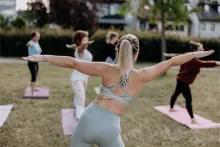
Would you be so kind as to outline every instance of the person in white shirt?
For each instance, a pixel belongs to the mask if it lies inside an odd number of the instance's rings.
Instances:
[[[89,76],[76,70],[75,69],[71,75],[70,79],[72,86],[72,88],[75,94],[74,100],[73,104],[75,109],[75,115],[78,121],[84,110],[85,108],[86,92],[85,92],[87,87],[88,79]],[[66,45],[67,48],[74,49],[75,51],[74,55],[76,59],[87,61],[92,61],[93,57],[92,55],[87,49],[89,44],[93,43],[93,41],[89,41],[88,34],[88,32],[80,30],[76,32],[75,32],[73,40],[75,44],[71,45]]]

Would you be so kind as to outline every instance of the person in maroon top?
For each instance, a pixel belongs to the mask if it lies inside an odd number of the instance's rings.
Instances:
[[[192,97],[190,87],[189,85],[194,83],[193,82],[195,81],[196,77],[200,72],[200,68],[207,67],[213,67],[220,66],[220,62],[218,61],[207,61],[201,60],[197,58],[195,58],[191,60],[182,65],[181,66],[179,72],[177,76],[177,83],[174,94],[172,96],[170,102],[170,112],[176,111],[173,108],[176,100],[180,93],[181,94],[182,93],[186,101],[186,108],[192,120],[191,122],[194,124],[197,123],[195,119],[193,114],[192,103]],[[190,41],[190,50],[193,51],[204,51],[203,44]],[[178,55],[176,54],[169,54],[165,53],[164,55],[167,57],[172,57]]]

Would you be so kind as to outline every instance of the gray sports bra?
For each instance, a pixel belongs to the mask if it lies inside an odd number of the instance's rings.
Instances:
[[[127,81],[129,77],[129,76],[127,77],[126,75],[122,75],[122,77],[118,84],[112,86],[108,88],[101,84],[100,89],[99,95],[100,94],[110,98],[116,99],[116,100],[121,102],[125,104],[128,104],[132,102],[132,101],[135,97],[130,96],[128,88]],[[123,85],[123,86],[125,93],[125,97],[121,97],[114,94],[112,91],[119,86],[122,85]]]

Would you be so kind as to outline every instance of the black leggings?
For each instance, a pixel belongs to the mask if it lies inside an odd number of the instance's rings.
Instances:
[[[170,102],[170,106],[172,109],[174,105],[177,98],[180,93],[182,93],[185,99],[186,105],[187,110],[191,118],[194,118],[193,114],[192,103],[192,98],[191,91],[189,85],[185,83],[180,80],[177,79],[177,83],[175,91],[171,98]]]
[[[28,66],[31,73],[31,82],[36,82],[38,72],[39,68],[39,66],[37,62],[28,62]]]

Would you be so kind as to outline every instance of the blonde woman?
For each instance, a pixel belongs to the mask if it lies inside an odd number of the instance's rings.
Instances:
[[[34,61],[45,61],[55,65],[67,68],[73,68],[85,74],[92,76],[97,76],[102,78],[102,82],[100,92],[97,96],[93,103],[88,106],[81,117],[76,127],[72,136],[72,140],[71,147],[90,147],[94,144],[98,145],[98,147],[124,147],[124,144],[120,135],[121,130],[120,123],[120,118],[125,112],[129,104],[133,101],[136,96],[143,88],[145,84],[151,81],[159,76],[173,66],[180,65],[194,58],[198,58],[210,55],[214,51],[202,51],[189,53],[182,55],[174,57],[166,61],[160,63],[151,67],[147,67],[140,69],[134,69],[133,65],[137,58],[139,53],[139,41],[137,37],[131,34],[120,37],[117,48],[118,55],[116,64],[110,64],[102,62],[91,62],[79,60],[71,57],[56,56],[46,55],[42,56],[38,56],[24,57],[23,60]]]

